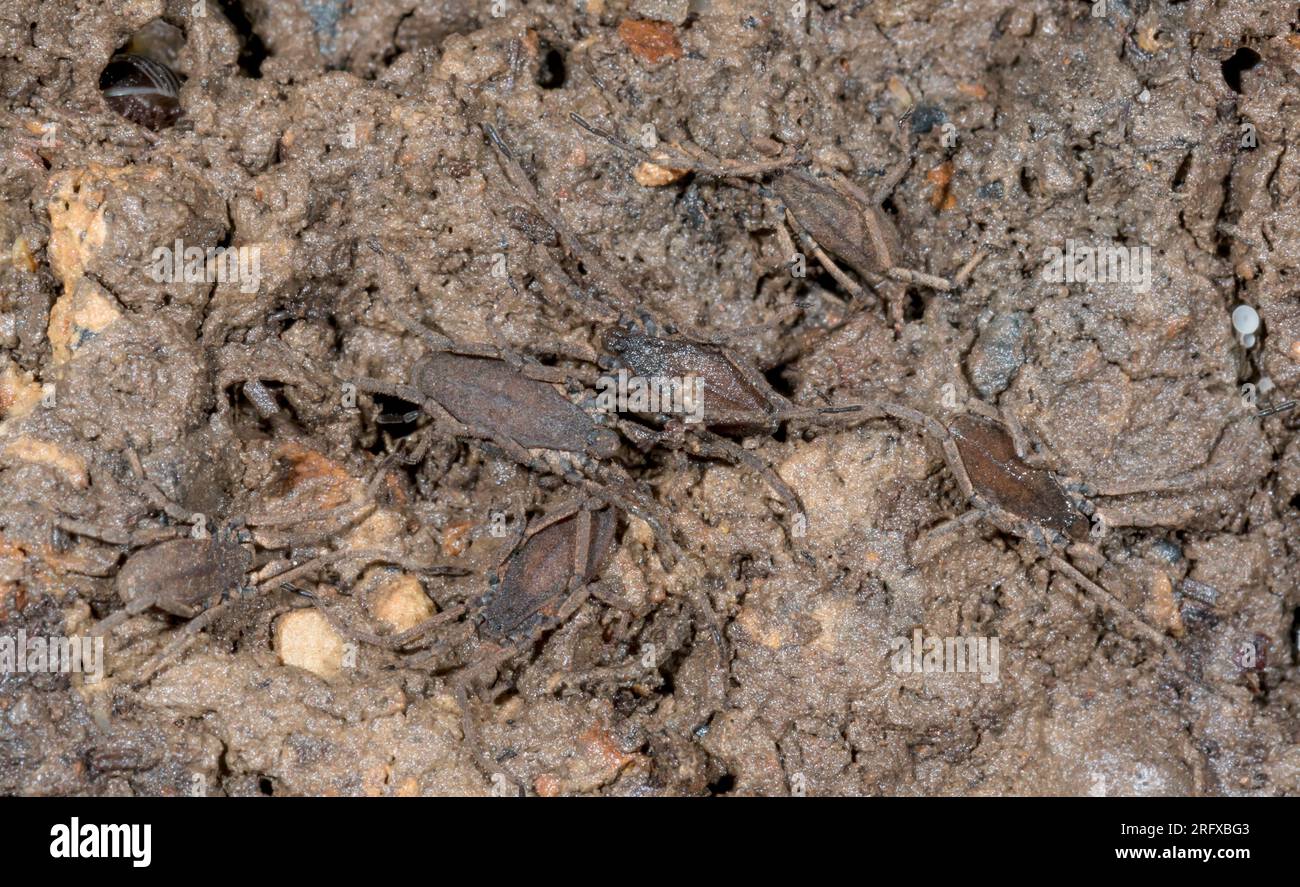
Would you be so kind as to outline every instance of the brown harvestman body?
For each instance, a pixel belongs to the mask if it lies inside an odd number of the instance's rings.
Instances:
[[[1087,577],[1062,556],[1067,545],[1087,540],[1092,522],[1067,494],[1053,473],[1026,463],[1018,425],[971,413],[956,417],[946,426],[920,412],[897,404],[875,403],[832,408],[820,412],[851,411],[850,421],[883,414],[916,425],[942,445],[945,461],[973,510],[953,523],[954,527],[984,517],[1008,534],[1034,542],[1047,556],[1049,563],[1106,610],[1113,613],[1182,664],[1171,640],[1149,625],[1111,593]],[[794,230],[808,232],[816,254],[839,279],[841,275],[818,242],[836,254],[867,280],[886,278],[948,291],[961,286],[984,256],[978,252],[950,281],[898,267],[899,235],[877,207],[907,171],[911,157],[888,174],[876,199],[869,198],[844,178],[832,175],[819,177],[793,167],[800,159],[790,156],[750,164],[721,162],[692,147],[688,157],[649,156],[653,163],[732,178],[768,175],[772,191],[783,201]],[[761,375],[728,349],[697,336],[657,336],[614,328],[603,337],[604,349],[617,355],[614,362],[642,374],[684,375],[689,367],[711,378],[710,391],[745,393],[723,401],[722,413],[707,420],[711,430],[755,433],[784,417],[808,419],[813,411],[799,409],[770,389]],[[604,264],[541,199],[509,147],[490,125],[484,127],[513,185],[557,234],[561,243],[596,276],[611,308],[624,314],[635,301]],[[718,447],[699,446],[700,455],[731,458],[762,472],[770,484],[801,514],[796,496],[766,465],[739,447]],[[626,150],[643,153],[575,116],[579,125]],[[982,405],[971,402],[978,414]]]
[[[482,755],[468,701],[477,686],[493,684],[500,668],[571,617],[592,594],[616,607],[617,599],[600,593],[599,575],[614,543],[618,509],[645,517],[658,534],[667,535],[623,471],[609,464],[618,449],[618,435],[559,392],[573,380],[566,371],[524,360],[498,347],[455,343],[398,314],[398,322],[421,337],[433,354],[414,368],[405,385],[361,378],[357,388],[418,404],[432,419],[434,432],[490,444],[527,468],[558,474],[586,489],[592,497],[541,517],[519,531],[486,592],[407,631],[388,636],[348,629],[353,638],[404,651],[457,620],[460,635],[477,634],[479,654],[455,678],[454,689],[464,709],[465,730],[486,772],[498,768]],[[546,230],[587,269],[600,292],[581,306],[601,321],[602,368],[624,368],[640,376],[698,376],[706,381],[706,426],[688,435],[681,419],[657,414],[657,427],[620,422],[615,425],[637,446],[675,445],[701,456],[737,461],[763,474],[796,514],[803,514],[796,495],[769,467],[727,437],[770,434],[784,421],[826,422],[837,412],[853,413],[853,421],[884,415],[916,425],[941,444],[945,461],[974,510],[952,525],[983,517],[1008,534],[1037,543],[1055,568],[1107,610],[1121,617],[1178,659],[1170,641],[1062,557],[1067,544],[1087,540],[1090,523],[1085,509],[1072,500],[1054,474],[1025,462],[1013,429],[978,413],[964,413],[943,424],[909,407],[889,403],[803,408],[774,391],[758,371],[730,349],[675,324],[638,323],[641,303],[541,199],[506,143],[489,125],[485,128],[511,183],[528,201],[530,240],[544,247],[551,242]],[[889,254],[897,233],[876,224],[859,208],[856,228],[846,215],[844,183],[834,186],[803,171],[773,166],[762,169],[796,225],[819,234],[818,241],[860,274],[951,290],[954,283],[897,267]],[[433,648],[406,658],[409,664],[426,661],[448,646],[442,639]],[[587,295],[565,275],[560,284],[579,300]]]
[[[703,396],[701,428],[691,428],[678,416],[660,416],[661,431],[652,431],[643,426],[624,423],[619,427],[643,445],[663,444],[703,458],[714,458],[742,465],[758,473],[784,501],[794,521],[806,530],[806,514],[798,496],[771,467],[729,437],[772,436],[783,423],[827,424],[840,423],[839,415],[855,413],[861,408],[857,405],[816,408],[800,407],[774,390],[756,369],[730,349],[711,343],[611,329],[603,337],[603,346],[612,367],[623,368],[642,378],[691,378],[700,380]]]
[[[600,424],[555,389],[569,380],[563,371],[533,363],[493,346],[454,343],[398,313],[398,322],[421,337],[433,354],[413,368],[409,384],[395,384],[365,377],[356,381],[359,390],[391,396],[418,405],[433,418],[433,431],[455,438],[481,441],[492,445],[520,465],[533,470],[558,475],[597,498],[644,519],[660,540],[663,557],[670,563],[676,560],[677,550],[654,503],[612,459],[619,446],[618,434]],[[415,462],[423,455],[423,444],[411,458]]]
[[[534,213],[550,226],[566,249],[597,277],[607,313],[596,312],[605,327],[601,338],[603,367],[626,369],[640,378],[698,379],[703,385],[702,423],[690,427],[679,415],[656,415],[659,430],[631,422],[617,423],[626,436],[644,450],[660,444],[704,458],[718,459],[742,465],[758,473],[784,501],[800,536],[806,528],[806,516],[796,493],[761,459],[728,438],[772,434],[788,420],[820,425],[841,421],[833,416],[858,411],[857,404],[812,409],[796,405],[773,389],[759,371],[732,349],[699,335],[673,331],[676,323],[660,330],[657,324],[636,319],[643,313],[633,308],[638,302],[604,263],[541,198],[510,147],[492,126],[483,126],[500,159],[508,180],[530,205]],[[560,288],[569,294],[580,290],[567,276]],[[611,313],[625,323],[610,323]]]
[[[465,617],[451,636],[437,640],[428,650],[408,656],[404,664],[414,665],[431,660],[459,641],[478,635],[478,653],[453,679],[452,690],[462,708],[463,729],[484,773],[493,778],[501,769],[483,752],[469,698],[481,688],[488,700],[496,696],[491,687],[501,668],[530,649],[540,638],[567,622],[592,595],[609,605],[625,611],[629,606],[597,580],[613,550],[618,520],[616,509],[593,497],[583,497],[560,506],[519,529],[489,577],[489,589],[468,602],[451,607],[412,628],[394,635],[378,635],[345,623],[313,593],[306,593],[336,628],[350,638],[397,652],[426,641],[439,629]]]
[[[905,406],[885,402],[874,405],[879,412],[915,425],[941,444],[945,462],[972,510],[930,531],[929,538],[983,518],[1008,535],[1033,542],[1050,564],[1103,609],[1115,614],[1149,640],[1155,642],[1182,669],[1184,664],[1171,639],[1151,626],[1110,592],[1079,571],[1063,554],[1070,544],[1087,542],[1092,531],[1091,506],[1074,501],[1053,471],[1027,463],[1018,425],[993,417],[989,408],[975,400],[970,402],[971,411],[958,414],[946,426],[929,416]]]
[[[760,195],[777,202],[778,215],[832,277],[858,302],[866,301],[865,290],[842,270],[833,257],[837,257],[873,288],[879,288],[887,281],[922,286],[944,292],[960,289],[985,256],[980,250],[949,279],[907,267],[907,251],[895,225],[881,207],[910,170],[914,159],[914,149],[908,149],[904,158],[888,171],[873,195],[869,195],[838,172],[800,168],[808,164],[801,156],[784,152],[780,144],[755,139],[755,146],[771,156],[768,160],[750,162],[718,159],[696,145],[686,144],[646,151],[625,141],[576,114],[569,115],[577,125],[623,151],[643,156],[654,165],[718,177],[741,186],[767,176],[767,184],[758,188]],[[783,251],[794,263],[798,253],[784,226],[777,229]],[[890,316],[896,324],[902,321],[902,298],[891,298]],[[907,121],[910,111],[899,120],[900,126]]]
[[[144,473],[137,456],[131,451],[127,456],[143,496],[180,525],[130,532],[101,527],[78,520],[56,519],[55,526],[63,532],[84,535],[133,549],[115,575],[115,589],[124,606],[89,627],[90,636],[108,636],[129,619],[155,609],[187,620],[177,637],[134,674],[137,683],[144,682],[194,640],[200,632],[232,604],[264,590],[289,587],[300,578],[342,560],[382,560],[406,564],[406,559],[377,550],[341,550],[318,554],[298,563],[280,558],[259,565],[251,527],[264,528],[340,519],[328,529],[309,535],[317,542],[357,522],[373,510],[373,495],[367,495],[362,502],[293,517],[269,516],[225,521],[209,530],[205,515],[189,511],[168,500]],[[441,573],[446,568],[409,564],[412,568]],[[382,468],[367,488],[369,494],[382,477]]]

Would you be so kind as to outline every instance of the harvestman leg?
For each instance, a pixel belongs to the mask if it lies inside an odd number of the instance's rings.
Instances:
[[[489,430],[460,422],[435,401],[426,398],[414,387],[365,378],[356,381],[358,389],[373,393],[380,393],[421,404],[435,419],[435,425],[448,429],[447,433],[451,436],[475,439],[493,444],[509,458],[527,468],[560,476],[582,487],[604,501],[630,512],[648,523],[664,547],[670,563],[677,559],[677,547],[660,520],[648,507],[638,504],[623,493],[609,489],[604,485],[590,479],[570,466],[556,466],[535,457],[523,446]],[[609,466],[598,467],[592,466],[598,473],[609,474]],[[631,482],[627,478],[617,477],[620,488]]]
[[[361,559],[382,560],[426,572],[440,572],[451,568],[431,567],[424,565],[415,566],[407,559],[394,557],[381,550],[373,549],[335,551],[312,558],[304,563],[258,581],[252,588],[258,591],[268,588],[291,587],[296,580],[327,565],[345,560]],[[188,621],[180,630],[180,635],[159,653],[146,662],[136,673],[133,682],[137,687],[146,682],[163,666],[197,639],[198,634],[239,599],[231,598],[212,605]]]
[[[1058,554],[1048,548],[1046,556],[1049,563],[1097,603],[1102,609],[1116,614],[1136,628],[1143,636],[1159,645],[1181,669],[1185,670],[1182,658],[1170,640],[1162,633],[1152,627],[1111,593],[1090,579]],[[949,523],[967,523],[976,520],[970,515],[987,516],[993,508],[976,494],[954,441],[938,422],[914,410],[890,404],[881,406],[889,413],[927,428],[931,434],[941,434],[946,463],[956,479],[963,495],[975,505],[975,509]],[[1046,548],[1046,540],[1040,540],[1040,545]]]

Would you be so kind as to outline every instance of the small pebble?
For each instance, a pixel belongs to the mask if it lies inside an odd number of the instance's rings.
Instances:
[[[624,19],[618,26],[617,33],[632,54],[649,63],[654,64],[664,59],[674,60],[682,58],[683,51],[673,25],[667,22],[650,19]]]
[[[1172,583],[1167,574],[1162,570],[1156,570],[1149,584],[1147,609],[1153,621],[1167,630],[1176,637],[1182,636],[1186,631],[1174,594]]]
[[[1025,314],[1021,312],[1010,312],[997,315],[981,326],[980,334],[967,359],[967,368],[972,381],[983,398],[992,397],[1005,390],[1025,359],[1023,346]]]
[[[685,22],[690,12],[690,0],[633,0],[632,11],[643,18],[665,21],[680,26]]]
[[[334,677],[341,670],[344,652],[344,641],[322,614],[313,609],[304,609],[287,613],[278,620],[275,627],[275,647],[282,664],[304,669],[324,678]]]
[[[1035,24],[1035,13],[1031,10],[1020,7],[1016,7],[1007,18],[1006,27],[1007,32],[1014,36],[1023,38],[1030,36],[1033,32]]]
[[[10,723],[16,726],[20,726],[26,723],[30,719],[31,711],[30,699],[25,695],[9,708],[7,714],[7,718]]]
[[[944,110],[934,105],[922,104],[916,107],[911,116],[911,133],[916,134],[923,134],[931,132],[936,126],[940,126],[948,119]]]
[[[637,183],[645,187],[660,187],[676,181],[684,175],[686,171],[663,166],[648,162],[642,162],[633,170],[633,177]]]
[[[373,592],[370,601],[371,614],[395,631],[405,631],[432,617],[436,610],[424,591],[417,577],[409,574],[396,574]]]
[[[1161,539],[1154,542],[1153,547],[1155,553],[1167,562],[1172,564],[1181,560],[1183,556],[1181,547],[1170,541]]]

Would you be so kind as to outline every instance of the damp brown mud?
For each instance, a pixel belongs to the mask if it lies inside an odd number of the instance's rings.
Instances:
[[[804,18],[731,0],[503,4],[390,1],[221,0],[196,17],[189,0],[0,0],[0,638],[69,637],[122,608],[114,580],[132,548],[64,528],[191,532],[141,484],[209,526],[246,525],[250,575],[328,534],[335,548],[386,549],[401,564],[356,557],[295,581],[350,626],[392,634],[482,597],[524,528],[581,492],[483,443],[433,436],[421,463],[402,462],[431,420],[418,404],[357,391],[351,379],[407,383],[429,348],[393,318],[394,307],[457,341],[496,346],[588,379],[602,350],[598,270],[567,257],[553,229],[510,183],[482,128],[501,132],[548,204],[652,314],[713,335],[799,406],[890,399],[940,419],[974,398],[1016,419],[1038,464],[1092,497],[1094,530],[1073,562],[1180,649],[1187,671],[1051,567],[1040,546],[980,521],[931,533],[967,509],[937,442],[912,426],[879,418],[735,440],[794,489],[807,514],[797,538],[784,501],[749,466],[623,443],[618,460],[669,518],[684,557],[670,571],[647,524],[620,513],[598,595],[470,688],[468,734],[455,681],[495,650],[467,616],[411,651],[348,644],[305,596],[283,586],[230,595],[220,615],[147,682],[125,678],[183,633],[185,620],[156,608],[125,621],[107,643],[108,678],[12,669],[0,675],[0,792],[8,794],[487,794],[507,783],[537,794],[1300,794],[1297,640],[1300,588],[1300,411],[1257,414],[1300,395],[1300,28],[1294,4],[1253,0],[1112,3],[1008,2],[811,3]],[[715,158],[764,161],[756,145],[784,147],[869,194],[914,144],[916,159],[882,207],[915,269],[950,279],[979,250],[988,253],[961,289],[883,281],[880,301],[855,301],[811,255],[805,276],[792,276],[770,179],[733,180],[651,166],[573,123],[573,113],[633,144],[695,145]],[[153,132],[113,112],[100,89],[111,58],[140,48],[165,56],[180,81],[180,120]],[[998,674],[911,672],[895,662],[918,639],[997,639]],[[1133,279],[1089,281],[1047,274],[1056,252],[1132,248]],[[1228,319],[1237,304],[1254,306],[1264,326],[1252,348],[1242,347]],[[228,251],[234,274],[209,275],[206,255]],[[204,253],[197,274],[184,274],[187,247]],[[419,564],[461,567],[462,576],[420,573]]]

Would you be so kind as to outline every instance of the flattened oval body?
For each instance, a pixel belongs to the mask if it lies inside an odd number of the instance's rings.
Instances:
[[[179,538],[158,543],[136,551],[128,558],[119,571],[115,583],[118,594],[129,607],[133,601],[148,602],[167,612],[181,616],[192,615],[193,609],[215,596],[237,589],[243,582],[251,563],[251,554],[236,542],[210,539]]]
[[[973,488],[982,498],[1015,516],[1078,541],[1087,539],[1090,523],[1070,500],[1054,476],[1047,470],[1030,466],[1017,456],[1012,437],[1000,423],[975,414],[964,414],[951,423],[950,430]]]
[[[580,521],[576,513],[543,529],[528,538],[507,560],[503,576],[496,588],[484,595],[480,602],[484,634],[497,639],[526,635],[540,620],[563,601],[573,574]],[[612,508],[606,507],[592,512],[588,554],[581,581],[586,584],[598,576],[611,550],[616,527],[616,514]]]
[[[461,422],[497,433],[527,448],[538,448],[574,453],[588,453],[597,458],[609,458],[617,448],[617,434],[598,425],[583,410],[560,395],[551,384],[526,377],[501,360],[438,352],[416,366],[414,384]]]
[[[902,254],[901,238],[888,218],[874,207],[862,207],[842,195],[830,186],[801,171],[789,170],[778,175],[771,181],[771,188],[795,216],[796,221],[812,236],[823,249],[841,259],[861,275],[883,274]],[[876,220],[878,241],[874,241],[863,217],[863,213],[874,213]]]
[[[703,415],[705,424],[713,430],[742,434],[770,432],[773,424],[767,420],[726,424],[713,422],[709,416],[745,414],[759,416],[772,413],[781,398],[776,392],[760,388],[738,369],[723,349],[687,340],[664,338],[612,330],[604,336],[604,349],[617,356],[630,373],[641,377],[698,378],[703,382]]]

